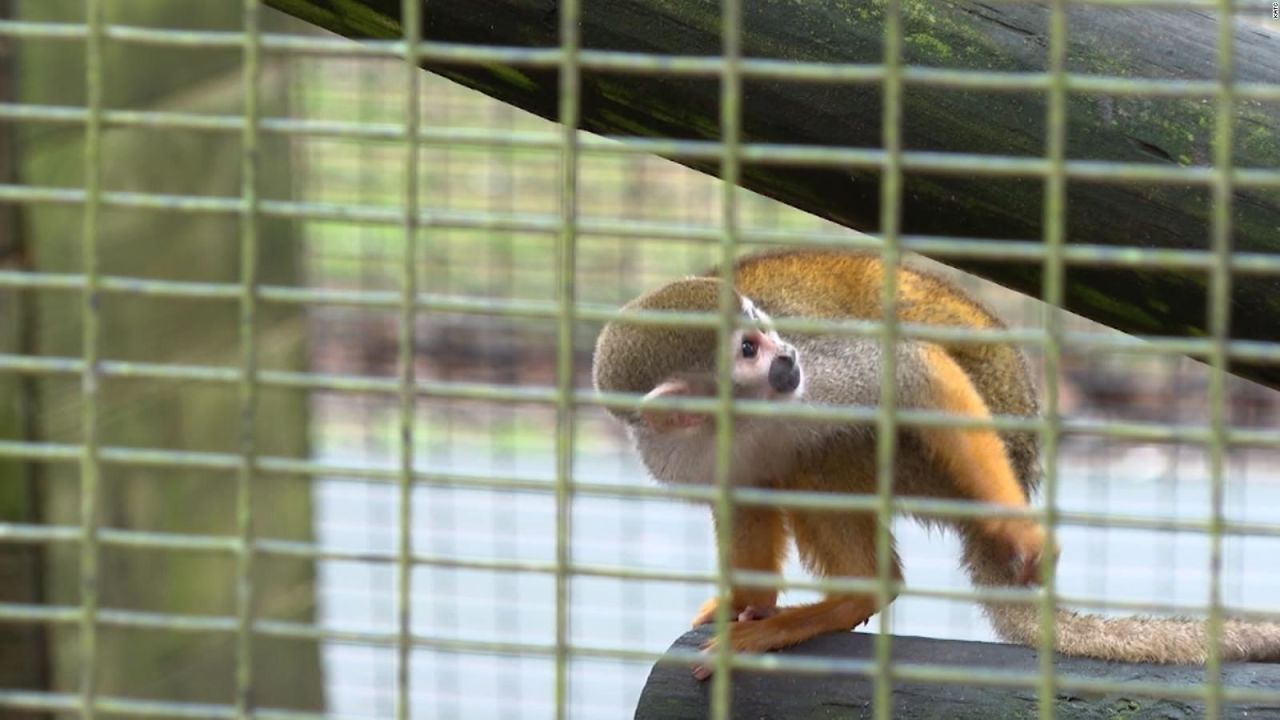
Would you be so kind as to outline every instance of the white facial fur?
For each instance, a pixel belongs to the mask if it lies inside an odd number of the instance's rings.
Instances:
[[[793,391],[784,395],[772,390],[767,381],[770,365],[775,357],[784,354],[793,356],[799,365],[800,358],[795,348],[781,339],[777,332],[770,327],[771,318],[748,298],[742,297],[741,302],[743,313],[751,319],[766,323],[766,328],[739,330],[732,335],[732,346],[734,350],[734,361],[732,377],[735,387],[735,395],[746,398],[759,399],[799,399],[803,397],[805,373],[801,372],[801,384]],[[742,342],[750,340],[760,349],[755,358],[745,358],[741,351]]]

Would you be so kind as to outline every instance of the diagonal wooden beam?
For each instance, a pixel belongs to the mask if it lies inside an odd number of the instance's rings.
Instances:
[[[1206,336],[1207,271],[1196,261],[1176,263],[1180,251],[1208,251],[1211,190],[1207,182],[1216,107],[1210,97],[1132,97],[1077,89],[1070,96],[1067,157],[1072,161],[1067,207],[1068,264],[1065,307],[1130,334],[1190,337]],[[902,207],[905,234],[1009,240],[1008,257],[932,253],[948,262],[1028,294],[1040,295],[1039,263],[1015,258],[1035,251],[1042,233],[1045,90],[962,89],[909,81],[904,100],[904,147],[908,152]],[[1233,195],[1234,248],[1255,261],[1280,251],[1280,27],[1241,18],[1235,20],[1236,80],[1250,84],[1237,103],[1234,160],[1242,184]],[[1215,17],[1201,12],[1078,7],[1070,11],[1069,70],[1095,76],[1212,82],[1216,76]],[[1025,73],[1043,71],[1047,44],[1047,9],[1037,6],[910,0],[904,2],[905,61],[911,66]],[[742,128],[746,142],[870,149],[880,146],[880,92],[876,82],[815,82],[756,77],[744,81]],[[597,134],[715,141],[718,135],[718,87],[715,77],[678,77],[585,69],[582,75],[581,127]],[[874,64],[881,59],[882,3],[867,1],[798,3],[786,0],[744,2],[744,51],[748,58]],[[658,0],[594,0],[583,4],[582,33],[584,48],[713,57],[719,53],[719,3]],[[758,158],[744,163],[741,185],[848,227],[873,233],[878,229],[879,173],[874,165],[762,162]],[[432,0],[426,5],[424,34],[428,40],[479,45],[555,48],[558,6],[554,0]],[[429,61],[426,68],[516,106],[554,120],[557,108],[556,70]],[[265,0],[270,5],[351,38],[399,38],[399,0]],[[1231,334],[1235,340],[1280,340],[1280,279],[1257,272],[1236,274],[1232,287]],[[1199,176],[1120,182],[1094,161],[1136,163],[1142,171],[1197,172]],[[1107,250],[1170,251],[1161,264],[1103,268]],[[1233,360],[1231,371],[1280,389],[1280,368],[1265,361]],[[989,174],[941,162],[929,152],[968,153],[1016,159],[986,164]],[[715,175],[716,161],[676,157],[681,163]],[[1262,14],[1269,3],[1237,3]]]

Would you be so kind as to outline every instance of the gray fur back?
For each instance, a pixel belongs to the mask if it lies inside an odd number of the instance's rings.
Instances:
[[[805,370],[805,400],[811,403],[871,407],[879,406],[883,360],[883,349],[879,339],[824,335],[789,338],[800,354],[801,365]],[[911,342],[898,342],[895,373],[898,391],[897,406],[905,408],[921,408],[927,403],[928,379],[917,345]]]

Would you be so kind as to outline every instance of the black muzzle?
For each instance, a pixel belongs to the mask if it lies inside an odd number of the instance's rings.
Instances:
[[[801,380],[801,372],[793,356],[787,355],[778,355],[771,363],[768,376],[769,384],[774,391],[781,393],[791,393],[797,389]]]

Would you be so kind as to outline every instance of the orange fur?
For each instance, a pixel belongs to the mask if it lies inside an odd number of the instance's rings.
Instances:
[[[1018,508],[1026,506],[1039,478],[1039,447],[1035,431],[905,427],[899,429],[893,481],[895,494],[971,500]],[[982,421],[995,415],[1038,416],[1037,394],[1023,354],[1012,344],[1000,342],[924,342],[906,338],[895,347],[898,399],[903,408],[927,408]],[[834,250],[797,250],[746,256],[735,265],[737,290],[771,318],[881,319],[881,289],[885,272],[877,254]],[[847,427],[805,429],[804,424],[768,426],[764,419],[742,419],[735,441],[734,483],[801,491],[874,494],[877,476],[874,429]],[[876,519],[867,512],[735,508],[729,562],[736,569],[779,573],[788,536],[794,537],[802,561],[813,575],[831,578],[876,578]],[[645,393],[677,371],[710,373],[718,344],[714,331],[650,327],[630,332],[613,322],[601,333],[592,374],[598,390]],[[1201,623],[1191,619],[1107,618],[1057,610],[1055,648],[1067,654],[1117,660],[1159,662],[1204,662],[1208,637]],[[735,586],[731,599],[735,619],[727,639],[735,652],[758,652],[796,644],[822,633],[852,629],[881,609],[873,593],[834,593],[814,604],[777,608],[775,591]],[[876,405],[883,354],[879,345],[820,334],[791,337],[807,373],[805,399],[821,404]],[[1044,531],[1032,519],[983,519],[954,521],[964,546],[963,562],[978,586],[1009,586],[1034,580],[1046,543]],[[984,330],[1004,327],[992,313],[957,287],[906,262],[897,269],[897,318],[903,322]],[[649,434],[636,442],[647,467],[663,482],[706,482],[706,442]],[[1280,659],[1280,623],[1225,622],[1221,657],[1227,660]],[[635,300],[629,307],[712,311],[718,308],[718,286],[708,278],[682,280]],[[1040,643],[1040,608],[1029,604],[983,601],[999,636],[1035,647]],[[694,622],[711,621],[717,605],[710,600]],[[640,421],[632,414],[614,411],[635,430]],[[891,578],[901,579],[898,557],[892,553]],[[694,672],[705,679],[711,670],[705,664]]]
[[[778,509],[756,506],[736,506],[731,520],[730,563],[735,570],[781,573],[786,553],[788,536],[782,512]],[[762,611],[771,610],[776,605],[777,591],[773,589],[734,586],[732,590],[732,617],[736,617],[750,606]],[[712,598],[704,603],[692,623],[694,627],[713,621],[718,603],[718,598]]]
[[[1027,496],[1009,464],[1003,444],[997,434],[989,429],[954,428],[933,426],[916,429],[929,450],[952,475],[957,491],[974,500],[1019,507],[1027,505]],[[937,409],[950,414],[981,420],[990,420],[990,414],[985,403],[964,371],[939,347],[923,344],[920,352],[929,372],[929,383]]]
[[[828,249],[807,249],[757,253],[738,260],[735,267],[737,289],[773,317],[799,317],[835,320],[857,319],[879,321],[883,316],[881,293],[884,272],[878,253]],[[1009,343],[938,343],[968,376],[993,414],[1033,417],[1039,413],[1036,391],[1021,352]],[[985,330],[1004,329],[1004,325],[993,312],[949,282],[919,267],[912,261],[905,261],[897,270],[897,318],[906,323]],[[1029,492],[1038,475],[1038,441],[1035,432],[1005,431],[999,433],[1019,480]]]
[[[793,510],[786,513],[802,562],[817,574],[831,578],[859,578],[872,579],[876,577],[876,522],[874,516],[863,513]],[[869,620],[880,609],[874,595],[855,593],[830,593],[820,602],[779,608],[775,614],[762,620],[735,623],[730,627],[729,642],[734,652],[762,652],[794,645],[824,633],[850,630]],[[894,551],[891,555],[890,577],[895,581],[902,580],[901,567]],[[710,664],[704,664],[695,669],[695,676],[704,678],[710,675]],[[709,652],[714,650],[716,643],[714,639],[703,648]]]
[[[994,430],[940,427],[924,427],[916,430],[926,449],[948,473],[958,494],[966,499],[1024,509],[1028,503],[1027,493],[1015,474],[1001,439]],[[946,352],[936,346],[923,344],[920,355],[928,368],[935,407],[950,414],[981,420],[991,419],[987,406],[967,375]],[[1038,577],[1038,567],[1046,540],[1045,530],[1036,522],[1026,518],[983,518],[976,521],[976,526],[994,540],[1003,551],[1004,560],[1020,560],[1019,582],[1026,583]]]

